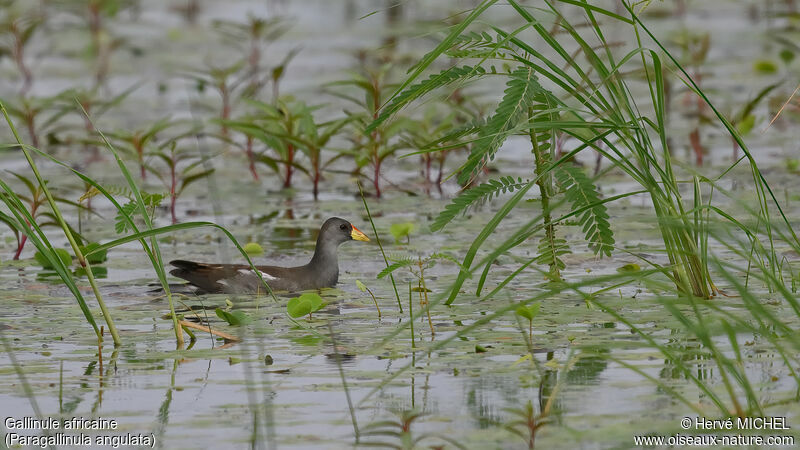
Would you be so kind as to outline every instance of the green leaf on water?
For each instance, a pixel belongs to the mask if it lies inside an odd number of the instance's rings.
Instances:
[[[34,254],[34,258],[39,265],[44,269],[52,270],[56,268],[53,266],[45,255],[38,251]],[[69,266],[72,262],[72,258],[69,252],[65,249],[59,248],[55,248],[54,251],[57,257],[62,261],[65,266]]]
[[[755,115],[749,114],[743,118],[736,126],[738,132],[743,136],[747,135],[752,130],[755,125]]]
[[[793,51],[786,49],[784,49],[779,52],[779,56],[783,63],[787,65],[791,63],[794,59],[795,55]]]
[[[530,305],[520,305],[516,310],[516,314],[530,321],[532,321],[534,317],[538,314],[540,308],[540,304],[541,303],[537,302]]]
[[[637,272],[641,270],[640,266],[638,264],[634,263],[630,263],[622,266],[618,268],[617,269],[618,272],[623,273]]]
[[[263,248],[258,243],[252,242],[250,242],[243,246],[244,251],[250,256],[255,256],[262,255],[264,252]]]
[[[305,315],[314,313],[323,307],[324,303],[321,297],[315,293],[306,293],[292,299],[291,298],[287,304],[287,313],[293,318],[301,317]]]
[[[217,316],[226,321],[229,325],[234,326],[244,325],[251,322],[253,320],[249,315],[242,311],[233,311],[229,312],[224,310],[221,308],[216,308],[215,312]]]
[[[390,225],[390,232],[394,238],[397,244],[403,238],[408,237],[411,233],[416,227],[415,224],[408,222],[404,223],[398,223]]]
[[[312,306],[312,312],[315,312],[322,308],[325,304],[321,296],[315,293],[304,293],[299,298],[305,301],[311,302]]]
[[[773,74],[778,71],[778,67],[776,63],[770,60],[756,60],[753,64],[754,71],[761,74]]]
[[[101,250],[92,254],[91,252],[95,249],[101,245],[97,242],[93,242],[86,245],[80,247],[81,253],[85,255],[90,253],[90,255],[86,256],[86,260],[91,264],[99,264],[105,262],[107,259],[107,250]]]
[[[288,300],[290,301],[287,304],[287,311],[291,318],[296,318],[301,317],[310,313],[312,308],[310,302],[301,301],[299,297]]]
[[[191,341],[195,341],[198,339],[192,330],[192,329],[184,325],[181,325],[181,327],[185,333],[186,331],[187,335],[189,335]]]

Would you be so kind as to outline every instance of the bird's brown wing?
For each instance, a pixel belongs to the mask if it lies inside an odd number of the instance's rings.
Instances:
[[[235,264],[211,264],[180,260],[176,260],[169,263],[177,268],[169,273],[183,279],[196,286],[202,291],[208,293],[262,293],[266,291],[262,282],[249,265]],[[258,266],[257,268],[261,273],[262,277],[273,290],[285,290],[291,287],[285,286],[287,277],[293,268],[285,268],[270,266]]]

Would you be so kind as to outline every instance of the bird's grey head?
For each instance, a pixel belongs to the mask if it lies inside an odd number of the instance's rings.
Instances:
[[[326,220],[320,230],[320,234],[318,241],[329,243],[333,243],[337,246],[342,243],[350,240],[369,241],[368,237],[346,220],[337,217],[333,217]]]

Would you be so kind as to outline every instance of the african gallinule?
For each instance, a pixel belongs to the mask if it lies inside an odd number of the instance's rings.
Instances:
[[[316,243],[315,253],[308,264],[296,267],[256,266],[263,278],[273,290],[294,292],[304,290],[331,287],[337,284],[339,275],[337,251],[340,244],[350,240],[369,241],[368,237],[347,221],[333,216],[322,225]],[[186,280],[198,289],[197,293],[228,293],[235,294],[264,292],[265,289],[259,278],[248,265],[220,264],[209,264],[180,260],[176,260],[169,263],[176,267],[170,273],[175,276]]]

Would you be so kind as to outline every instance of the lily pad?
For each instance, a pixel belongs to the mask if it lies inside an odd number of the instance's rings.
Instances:
[[[776,63],[770,60],[757,60],[753,65],[754,71],[760,74],[773,74],[778,71],[778,67]]]
[[[403,238],[408,237],[411,233],[416,228],[415,224],[408,222],[404,223],[398,223],[390,225],[390,232],[394,238],[397,244]]]
[[[224,320],[230,325],[234,326],[245,325],[253,321],[249,315],[242,311],[226,311],[218,307],[215,311],[218,317]]]
[[[324,303],[321,297],[315,293],[306,293],[297,297],[290,299],[286,307],[289,315],[293,318],[297,318],[317,311],[323,307]]]
[[[537,302],[530,305],[520,305],[516,310],[516,314],[530,321],[532,321],[534,317],[538,314],[540,308],[540,304],[541,303]]]
[[[617,268],[617,271],[621,273],[626,273],[637,272],[641,270],[640,266],[638,264],[634,263],[629,263]]]
[[[243,248],[245,252],[250,256],[254,256],[263,255],[264,251],[261,245],[257,243],[253,242],[248,242]]]
[[[34,256],[34,258],[36,261],[43,269],[54,270],[55,268],[51,263],[49,259],[42,253],[37,251]],[[72,261],[72,257],[68,251],[64,249],[60,248],[55,248],[54,251],[56,256],[62,261],[64,265],[69,266]]]
[[[80,249],[82,253],[90,264],[99,264],[107,260],[107,250],[102,250],[94,253],[90,253],[100,246],[100,244],[96,242],[92,242],[85,246],[81,246]]]

